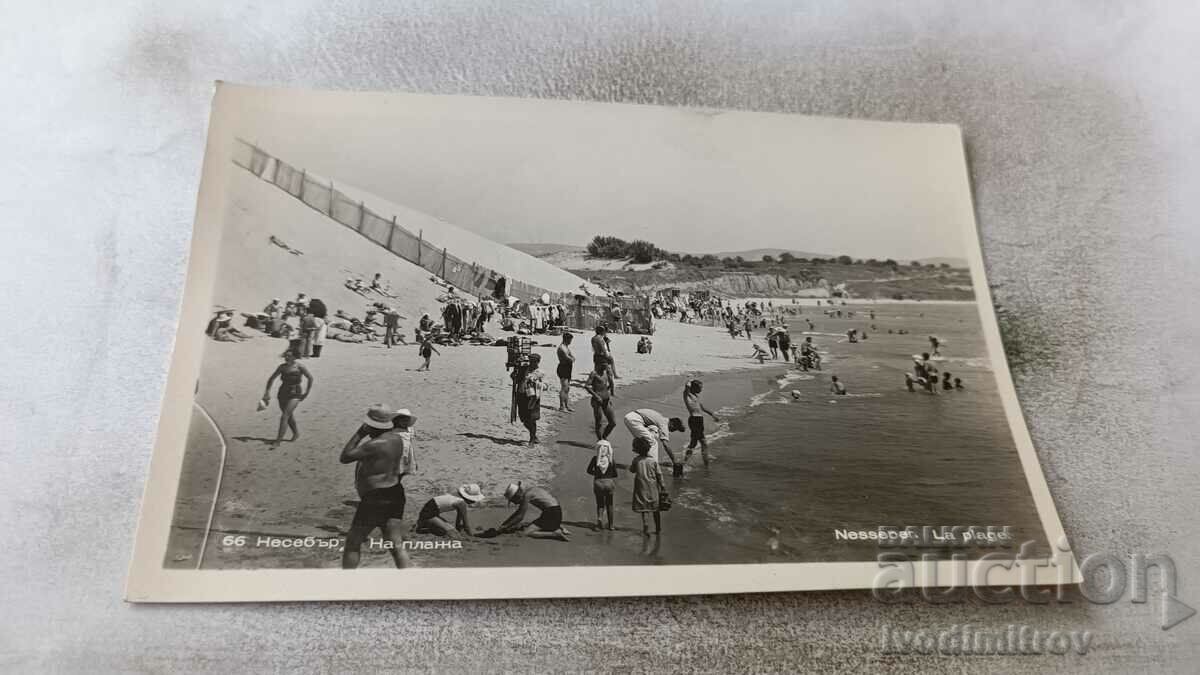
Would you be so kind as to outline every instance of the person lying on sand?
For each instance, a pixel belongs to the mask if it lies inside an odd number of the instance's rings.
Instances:
[[[456,533],[461,533],[467,536],[474,536],[475,532],[469,523],[468,507],[479,504],[485,497],[478,484],[466,484],[459,487],[456,492],[443,494],[430,499],[422,508],[417,518],[416,532],[424,534],[434,534],[456,538]],[[456,512],[454,526],[440,516],[452,511]]]
[[[273,235],[269,236],[269,242],[285,250],[294,255],[303,255],[303,252],[297,249],[291,247],[287,244]]]
[[[508,484],[505,493],[505,498],[507,502],[517,505],[518,509],[495,529],[495,534],[521,533],[533,538],[567,541],[569,533],[562,525],[562,509],[557,499],[546,489],[539,487],[525,488],[520,482]],[[522,523],[531,505],[540,510],[538,518],[528,523]]]
[[[205,332],[215,341],[226,342],[241,342],[252,338],[252,336],[243,333],[232,325],[233,310],[223,310],[217,312],[210,321]]]

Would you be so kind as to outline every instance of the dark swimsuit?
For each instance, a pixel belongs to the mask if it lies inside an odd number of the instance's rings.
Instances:
[[[277,397],[280,402],[300,398],[302,394],[302,383],[303,374],[298,365],[295,370],[289,371],[285,370],[280,373],[281,385],[278,392]]]
[[[559,362],[556,373],[559,379],[571,379],[573,372],[573,361],[565,359],[561,353],[559,355]]]

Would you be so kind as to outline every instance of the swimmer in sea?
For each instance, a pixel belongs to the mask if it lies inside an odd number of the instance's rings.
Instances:
[[[831,383],[830,388],[832,394],[839,395],[847,395],[847,389],[835,374],[831,378]]]

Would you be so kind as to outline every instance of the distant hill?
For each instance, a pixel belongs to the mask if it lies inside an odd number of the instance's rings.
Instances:
[[[548,243],[509,243],[507,246],[532,256],[540,257],[562,252],[579,253],[585,251],[585,247],[564,244]]]
[[[916,260],[923,265],[933,264],[935,265],[948,264],[952,267],[957,268],[966,268],[969,266],[966,259],[953,257],[933,257]]]
[[[730,252],[721,252],[712,254],[719,258],[723,258],[728,257],[735,258],[739,256],[748,261],[760,261],[764,255],[770,255],[777,258],[784,252],[788,252],[797,258],[811,259],[815,257],[826,259],[834,256],[827,254],[775,248],[761,248],[749,250]],[[704,255],[702,254],[692,254],[695,255]]]

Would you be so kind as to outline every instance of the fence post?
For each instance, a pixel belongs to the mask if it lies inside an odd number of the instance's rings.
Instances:
[[[278,158],[274,158],[274,166],[273,175],[271,180],[272,184],[278,186],[278,176],[280,163]]]
[[[386,248],[390,251],[392,246],[393,237],[395,230],[397,226],[397,221],[396,216],[393,216],[390,229],[388,235]]]
[[[360,216],[358,222],[357,231],[361,233],[364,226],[365,218],[365,206],[364,202],[360,201]]]
[[[331,178],[329,185],[330,190],[327,211],[327,215],[332,218],[333,213],[333,209],[334,195],[335,189],[333,180]]]
[[[444,247],[442,255],[441,272],[441,277],[444,281],[446,278],[445,271],[446,273],[447,248]]]
[[[302,169],[302,174],[298,198],[303,202],[304,194],[304,189],[306,181],[306,169]]]
[[[417,252],[417,256],[416,265],[421,266],[422,259],[423,239],[423,228],[419,232],[419,238]]]

